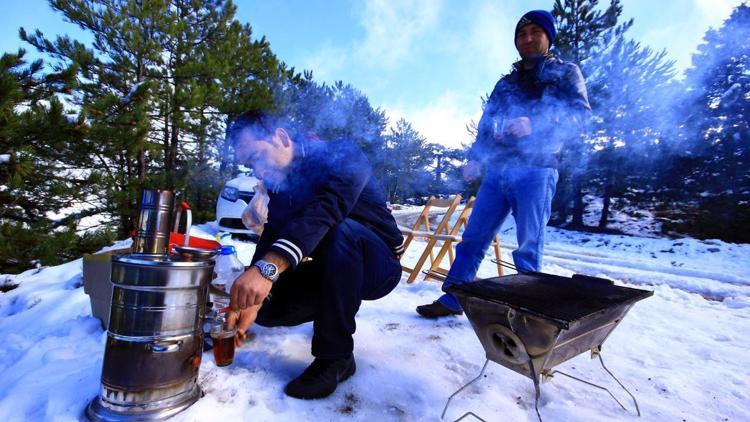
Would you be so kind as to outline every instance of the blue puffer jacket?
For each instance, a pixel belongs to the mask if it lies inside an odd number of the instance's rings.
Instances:
[[[385,203],[385,195],[373,174],[369,161],[358,147],[352,142],[343,140],[326,143],[318,140],[305,140],[295,144],[295,155],[287,178],[282,186],[267,186],[270,196],[268,218],[253,258],[254,263],[269,251],[273,251],[285,257],[294,269],[306,256],[314,256],[315,249],[331,228],[350,218],[370,229],[379,237],[398,255],[403,252],[403,237]]]
[[[535,67],[529,70],[523,69],[520,62],[516,63],[511,73],[503,77],[498,81],[486,103],[483,115],[479,122],[477,138],[469,153],[469,158],[481,162],[490,168],[499,165],[520,166],[557,167],[560,153],[565,143],[583,133],[591,112],[584,79],[577,65],[565,62],[550,55],[540,59]],[[521,139],[507,133],[500,141],[493,138],[494,121],[501,125],[503,121],[523,116],[530,117],[533,133]]]

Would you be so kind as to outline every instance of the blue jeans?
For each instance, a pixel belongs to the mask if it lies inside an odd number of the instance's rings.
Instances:
[[[552,200],[558,179],[557,169],[537,167],[500,167],[489,171],[481,184],[474,207],[461,241],[456,248],[456,258],[448,274],[446,284],[473,281],[486,251],[508,215],[512,211],[516,224],[518,247],[512,254],[515,265],[519,271],[540,271],[543,251],[545,227],[550,217]],[[444,294],[438,301],[451,310],[460,310],[461,306],[454,295]]]

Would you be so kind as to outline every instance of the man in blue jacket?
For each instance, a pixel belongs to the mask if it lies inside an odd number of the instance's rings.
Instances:
[[[558,160],[565,141],[581,136],[590,111],[585,82],[578,67],[554,57],[548,52],[555,38],[555,20],[549,12],[541,10],[527,12],[520,20],[515,29],[515,45],[521,57],[510,73],[499,80],[489,97],[479,123],[477,137],[469,153],[469,160],[464,170],[464,176],[468,181],[477,178],[484,166],[485,174],[466,231],[457,247],[456,258],[448,274],[447,283],[469,282],[473,280],[486,251],[508,214],[512,211],[516,224],[518,247],[513,253],[514,266],[521,272],[540,271],[544,242],[544,231],[551,214],[551,202],[556,189]],[[433,318],[462,314],[461,306],[453,295],[445,294],[432,304],[417,306],[417,312],[424,317]]]
[[[228,317],[229,326],[237,325],[241,337],[253,322],[266,326],[291,326],[313,321],[312,353],[315,361],[299,376],[285,387],[286,395],[303,399],[323,398],[333,393],[339,383],[354,374],[353,341],[356,314],[362,301],[379,299],[393,290],[400,280],[401,270],[398,256],[402,251],[403,238],[385,203],[385,196],[374,176],[369,161],[354,143],[344,140],[326,142],[295,135],[288,124],[265,113],[246,113],[235,120],[228,131],[228,139],[234,145],[236,161],[253,168],[269,192],[268,221],[258,242],[251,267],[236,280],[231,289],[231,311]]]

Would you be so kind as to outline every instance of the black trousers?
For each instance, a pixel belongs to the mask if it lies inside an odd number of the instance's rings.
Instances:
[[[346,219],[340,224],[332,228],[314,251],[309,262],[303,262],[293,271],[284,272],[274,284],[270,298],[259,311],[256,323],[265,327],[284,326],[293,326],[312,321],[314,325],[312,344],[312,356],[325,359],[339,359],[348,357],[353,351],[353,335],[356,329],[355,316],[363,300],[375,300],[383,297],[393,290],[401,279],[401,267],[397,258],[384,242],[369,229],[351,219]]]

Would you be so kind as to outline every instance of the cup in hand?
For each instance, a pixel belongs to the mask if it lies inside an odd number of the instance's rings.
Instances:
[[[497,115],[492,117],[493,138],[497,140],[502,139],[504,135],[506,127],[506,121],[504,116]]]

